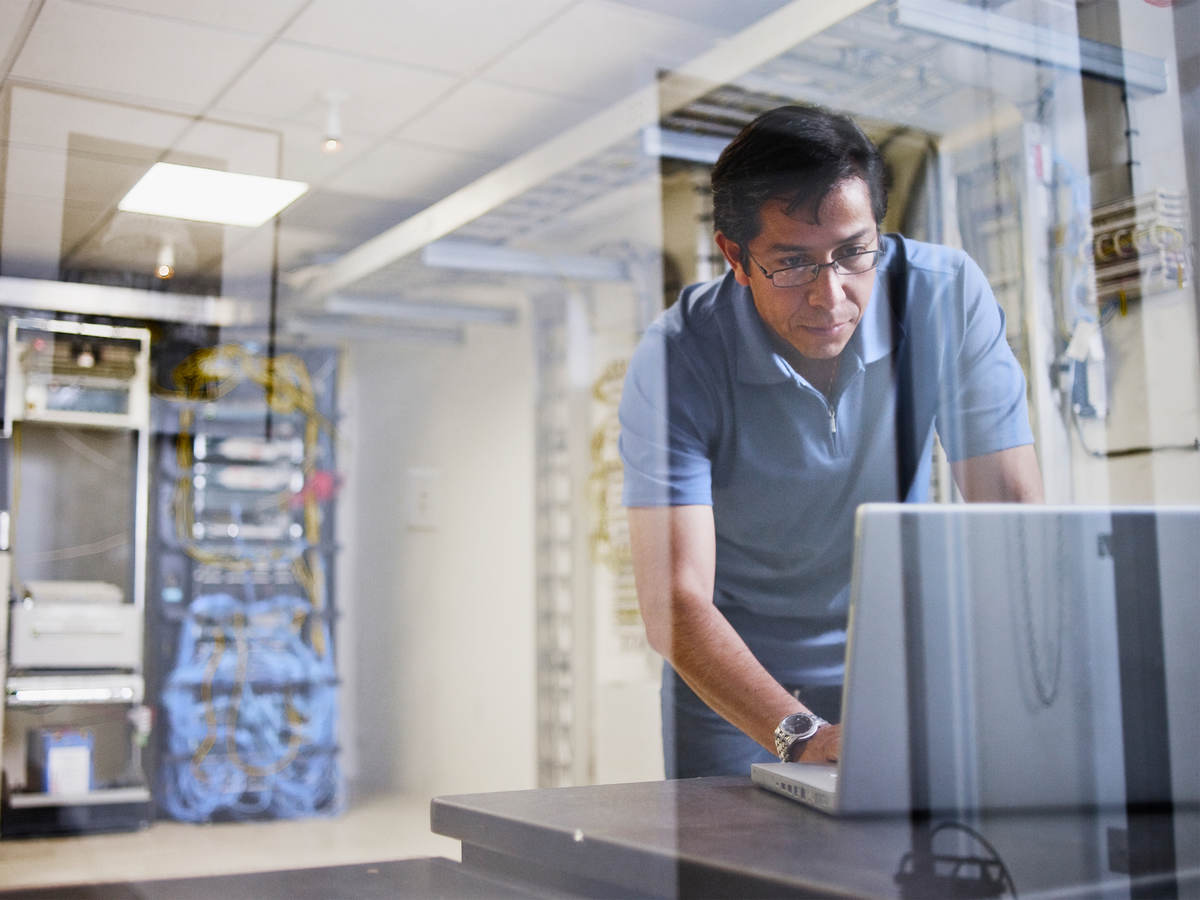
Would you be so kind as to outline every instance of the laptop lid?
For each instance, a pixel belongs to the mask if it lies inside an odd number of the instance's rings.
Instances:
[[[843,704],[843,739],[835,810],[842,812],[1115,807],[1200,802],[1200,691],[1200,668],[1194,648],[1200,627],[1200,508],[1174,508],[871,504],[858,509]]]

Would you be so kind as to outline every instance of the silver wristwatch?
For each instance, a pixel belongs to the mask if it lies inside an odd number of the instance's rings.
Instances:
[[[795,713],[785,717],[775,729],[774,736],[776,752],[783,763],[793,761],[793,751],[802,751],[803,745],[817,733],[821,726],[829,724],[826,720],[812,713]]]

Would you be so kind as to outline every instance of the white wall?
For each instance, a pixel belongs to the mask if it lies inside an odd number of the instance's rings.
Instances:
[[[591,745],[590,776],[596,784],[662,779],[663,773],[659,688],[662,659],[648,646],[637,609],[624,508],[620,500],[622,479],[617,448],[617,405],[623,380],[623,364],[628,362],[638,339],[642,300],[632,285],[598,285],[591,291],[590,324],[592,381],[588,388],[591,463],[586,513],[589,522],[590,586],[593,596]],[[661,296],[660,264],[654,255],[652,268],[638,283],[656,299]],[[607,470],[608,478],[597,478],[600,470]]]
[[[533,356],[526,315],[517,326],[469,326],[465,345],[437,346],[385,341],[356,343],[346,355],[342,406],[350,416],[341,443],[341,464],[346,475],[340,580],[342,674],[346,680],[343,720],[351,794],[394,789],[425,795],[532,787],[536,781],[533,466]],[[428,525],[411,525],[408,510],[414,487],[412,469],[432,476]]]

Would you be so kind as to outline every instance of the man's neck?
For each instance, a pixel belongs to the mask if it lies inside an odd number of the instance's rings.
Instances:
[[[824,359],[808,357],[802,354],[794,347],[772,332],[769,336],[774,348],[789,364],[792,368],[818,390],[828,395],[832,394],[838,372],[840,356]]]
[[[828,395],[832,395],[838,372],[840,356],[827,359],[815,359],[804,356],[798,353],[794,353],[787,359],[796,371],[818,390]]]

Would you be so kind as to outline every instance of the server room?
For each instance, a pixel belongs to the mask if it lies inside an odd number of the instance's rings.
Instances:
[[[1200,244],[1200,0],[210,0],[0,0],[0,895],[39,897],[953,896],[1200,896],[1200,553]],[[766,193],[743,235],[714,185],[753,155],[748,136],[780,110],[862,140],[882,169],[855,162],[787,206]],[[897,387],[914,367],[939,376],[911,453],[897,423],[925,400]],[[946,300],[927,355],[916,317],[929,294]],[[838,796],[789,779],[817,755]],[[869,407],[871,370],[891,384],[878,416]],[[761,398],[787,389],[788,422]]]

